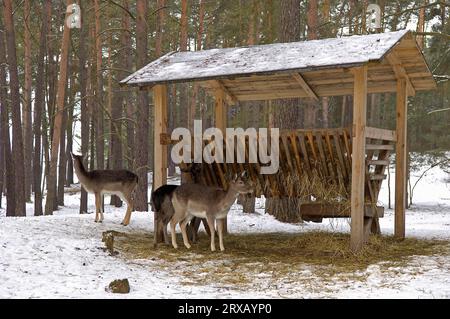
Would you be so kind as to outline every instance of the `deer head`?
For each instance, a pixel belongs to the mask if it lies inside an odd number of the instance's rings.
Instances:
[[[254,192],[253,191],[253,184],[249,178],[248,179],[248,175],[246,171],[245,171],[239,175],[237,173],[230,183],[230,188],[240,194],[245,194]]]

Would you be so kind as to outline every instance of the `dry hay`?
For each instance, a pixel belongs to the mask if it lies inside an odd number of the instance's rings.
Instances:
[[[277,183],[280,187],[284,187],[289,195],[287,198],[270,198],[267,204],[268,207],[267,212],[272,215],[278,220],[283,222],[296,223],[302,221],[300,206],[305,203],[316,202],[332,204],[337,202],[344,210],[350,206],[350,193],[348,188],[341,182],[337,183],[333,182],[329,179],[321,177],[318,169],[312,169],[310,177],[305,174],[300,175],[296,174],[277,174]],[[338,211],[335,215],[339,215]]]
[[[116,239],[116,248],[120,252],[119,257],[133,262],[144,263],[152,260],[152,264],[184,279],[181,283],[191,285],[212,284],[244,289],[258,282],[264,282],[264,285],[282,282],[299,282],[310,285],[313,278],[325,282],[336,276],[350,276],[354,280],[365,280],[364,270],[370,265],[377,264],[386,269],[395,266],[405,266],[415,256],[446,255],[450,253],[450,242],[439,240],[426,240],[410,238],[400,241],[392,237],[380,236],[372,236],[361,252],[356,254],[349,249],[349,234],[313,231],[299,234],[278,233],[227,235],[225,239],[226,252],[210,252],[209,238],[201,236],[200,241],[188,251],[182,244],[181,235],[177,238],[180,248],[176,250],[170,246],[160,245],[157,249],[153,249],[153,237],[148,234],[121,234]]]

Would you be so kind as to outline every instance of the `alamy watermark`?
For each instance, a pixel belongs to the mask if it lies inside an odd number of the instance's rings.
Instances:
[[[79,5],[77,4],[72,4],[67,7],[67,8],[66,12],[71,14],[66,18],[66,26],[71,29],[74,28],[81,28],[81,10]]]
[[[259,128],[258,131],[254,128],[249,128],[245,130],[241,128],[226,128],[225,137],[225,155],[224,152],[224,139],[223,132],[219,129],[214,127],[206,129],[203,133],[202,120],[194,120],[194,137],[187,128],[175,128],[172,132],[171,139],[180,141],[173,146],[171,153],[172,160],[175,164],[186,163],[198,163],[206,162],[210,164],[214,162],[219,163],[245,163],[247,158],[249,163],[258,163],[262,164],[260,171],[261,174],[275,174],[279,168],[279,128],[274,128],[270,129],[264,128]],[[204,147],[205,140],[207,142]]]
[[[369,13],[368,26],[369,29],[377,29],[381,28],[381,9],[379,5],[375,4],[369,4],[366,10],[367,13]]]

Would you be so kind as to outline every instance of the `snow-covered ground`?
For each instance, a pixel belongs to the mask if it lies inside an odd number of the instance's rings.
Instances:
[[[6,218],[4,210],[0,210],[0,298],[207,298],[269,298],[276,297],[299,298],[450,298],[450,255],[418,256],[411,259],[407,266],[385,269],[375,263],[360,273],[362,280],[336,277],[323,289],[307,281],[293,282],[283,281],[273,285],[263,285],[265,274],[261,274],[257,288],[245,290],[217,285],[199,283],[195,286],[182,284],[185,278],[175,276],[155,260],[128,260],[110,256],[102,248],[101,235],[104,230],[115,230],[126,233],[143,232],[153,233],[153,212],[134,212],[129,227],[119,226],[125,209],[106,206],[105,221],[101,224],[94,223],[94,214],[78,215],[79,193],[68,194],[65,199],[66,206],[52,216],[32,217],[32,203],[28,207],[27,218]],[[449,177],[437,167],[428,173],[415,190],[414,207],[407,211],[407,237],[450,239],[450,183],[445,182]],[[325,220],[323,224],[308,223],[300,225],[284,224],[263,213],[263,201],[257,201],[258,214],[243,214],[236,204],[229,215],[229,232],[234,233],[304,232],[312,230],[349,231],[348,220]],[[104,290],[113,279],[129,278],[132,291],[127,295],[115,295]],[[394,222],[392,210],[387,210],[381,224],[383,234],[392,234]],[[310,266],[295,271],[306,278],[311,275]],[[379,200],[387,204],[387,188],[385,182]],[[89,196],[90,211],[94,210],[93,197]],[[180,262],[181,267],[189,267],[185,260]],[[420,174],[412,175],[413,181]]]

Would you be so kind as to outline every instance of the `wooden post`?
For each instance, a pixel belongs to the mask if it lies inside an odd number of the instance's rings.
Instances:
[[[167,183],[167,146],[161,144],[160,135],[167,133],[167,85],[157,85],[153,88],[154,98],[154,160],[153,183],[153,188],[154,190]],[[155,215],[154,220],[154,229],[155,243],[163,242],[162,228],[157,223]]]
[[[227,106],[225,102],[225,95],[224,91],[220,89],[216,89],[215,92],[215,127],[219,128],[221,130],[223,135],[225,136],[226,127],[227,123]]]
[[[221,129],[222,133],[225,140],[225,136],[227,124],[227,105],[225,99],[225,93],[222,89],[218,88],[216,88],[215,93],[215,127]],[[224,224],[224,232],[227,233],[227,219],[225,219]]]
[[[405,201],[406,197],[407,159],[406,145],[407,137],[407,86],[405,78],[399,78],[397,81],[396,106],[396,135],[397,139],[396,144],[396,159],[395,182],[395,221],[394,236],[400,239],[405,239]]]
[[[366,168],[365,157],[366,131],[367,85],[367,65],[353,69],[354,77],[353,120],[352,158],[352,173],[351,196],[351,250],[358,251],[362,248],[364,241],[364,206],[365,196],[364,192],[365,186],[365,174]]]

